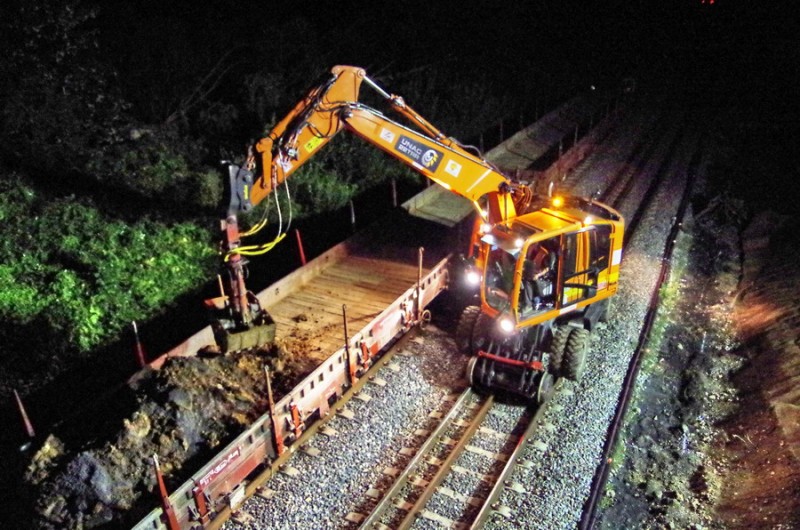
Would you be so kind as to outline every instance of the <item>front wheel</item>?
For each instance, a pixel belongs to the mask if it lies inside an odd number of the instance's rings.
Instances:
[[[548,371],[553,374],[559,374],[561,370],[566,344],[572,328],[568,326],[562,326],[554,328],[553,332],[549,347],[548,346],[549,360]]]
[[[459,351],[469,354],[473,353],[472,341],[473,333],[477,320],[481,312],[480,307],[476,306],[468,306],[463,310],[456,328],[455,337],[455,341]]]

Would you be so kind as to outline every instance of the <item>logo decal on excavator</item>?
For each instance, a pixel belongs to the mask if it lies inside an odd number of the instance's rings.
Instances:
[[[448,160],[448,161],[445,167],[445,171],[455,177],[458,177],[462,168],[461,164],[458,163],[452,160]]]
[[[304,146],[306,151],[310,153],[318,146],[322,143],[324,139],[322,137],[314,136],[309,140],[308,140]]]
[[[395,134],[391,131],[387,129],[383,128],[380,133],[380,138],[389,143],[390,143],[394,140],[395,136]]]
[[[442,159],[442,153],[435,149],[431,148],[424,144],[404,135],[401,135],[394,147],[396,151],[404,155],[423,166],[432,172],[436,171]]]
[[[431,149],[430,149],[424,153],[422,159],[422,164],[429,168],[438,161],[439,156],[437,152]]]

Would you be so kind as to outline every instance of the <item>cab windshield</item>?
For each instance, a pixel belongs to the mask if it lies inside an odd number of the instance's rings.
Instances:
[[[486,301],[490,306],[499,311],[504,311],[508,309],[510,305],[516,259],[514,255],[498,246],[493,246],[489,252],[486,267],[485,280],[485,297]]]

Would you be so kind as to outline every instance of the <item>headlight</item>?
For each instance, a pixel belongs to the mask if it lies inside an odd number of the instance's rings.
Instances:
[[[492,230],[492,224],[488,223],[484,223],[482,224],[481,225],[480,230],[482,234],[487,234],[491,232]]]
[[[502,331],[506,333],[511,333],[515,328],[515,323],[511,318],[507,317],[502,317],[499,321],[499,326]]]
[[[481,275],[478,271],[474,270],[469,270],[466,275],[466,281],[468,285],[473,286],[478,286],[481,281]]]

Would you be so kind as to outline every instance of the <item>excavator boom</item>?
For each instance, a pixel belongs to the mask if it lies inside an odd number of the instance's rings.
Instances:
[[[350,66],[336,66],[331,71],[332,77],[323,84],[311,90],[303,100],[255,146],[260,158],[260,168],[250,193],[250,201],[255,206],[344,128],[384,151],[444,187],[470,200],[480,212],[479,199],[495,194],[502,200],[488,201],[489,222],[499,222],[514,216],[514,202],[510,194],[513,188],[513,184],[491,164],[462,147],[458,142],[446,136],[405,103],[401,97],[389,94],[367,76],[363,69]],[[421,132],[394,121],[378,111],[358,101],[362,81],[366,83],[388,101],[392,109],[404,117]]]

